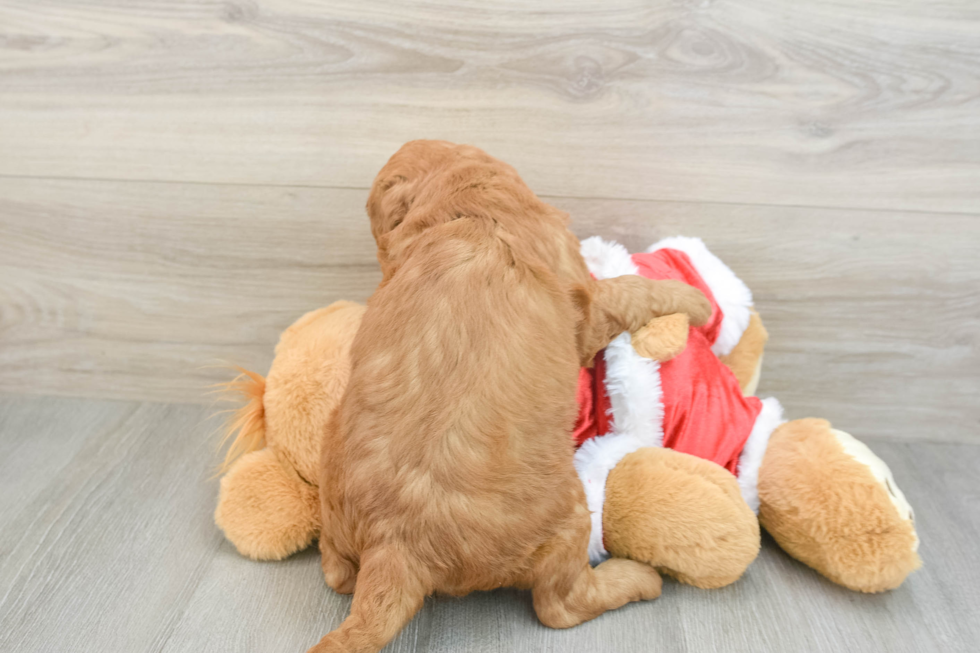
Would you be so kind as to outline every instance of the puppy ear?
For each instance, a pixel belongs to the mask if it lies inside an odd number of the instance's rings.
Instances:
[[[405,220],[411,208],[415,193],[416,184],[407,180],[406,176],[394,175],[389,177],[379,177],[373,185],[366,207],[371,223],[371,230],[378,247],[377,256],[383,275],[383,283],[388,280],[393,272],[392,257],[397,244],[394,232]]]
[[[577,349],[582,366],[587,367],[592,367],[594,360],[594,352],[589,352],[589,336],[590,330],[592,297],[586,287],[576,283],[570,288],[569,293],[575,312],[575,328]]]
[[[372,232],[376,240],[399,226],[404,220],[411,206],[415,191],[416,184],[408,181],[406,177],[399,174],[375,181],[368,199],[367,210],[371,222]]]

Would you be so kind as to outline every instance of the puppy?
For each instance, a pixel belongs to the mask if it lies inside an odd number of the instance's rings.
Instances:
[[[684,284],[630,276],[596,282],[590,277],[565,214],[537,199],[512,168],[474,147],[418,140],[404,145],[381,170],[372,187],[367,206],[384,278],[371,299],[352,348],[350,383],[324,440],[320,474],[322,564],[327,583],[339,592],[354,594],[350,616],[309,651],[378,651],[398,633],[433,591],[455,595],[506,586],[532,589],[535,612],[546,626],[567,628],[631,601],[658,597],[662,586],[656,570],[644,564],[618,558],[591,568],[586,554],[591,525],[583,490],[574,469],[571,431],[576,412],[575,393],[580,367],[623,330],[634,332],[657,316],[685,311],[696,325],[708,319],[711,307],[701,293]]]

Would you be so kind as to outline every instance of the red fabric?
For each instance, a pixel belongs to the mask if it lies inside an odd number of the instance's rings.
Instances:
[[[724,316],[715,298],[684,252],[664,249],[652,253],[636,254],[632,258],[641,275],[653,279],[677,279],[701,289],[712,303],[713,313],[707,325],[690,329],[687,347],[673,359],[660,365],[660,370],[664,416],[664,446],[715,462],[736,475],[738,459],[762,408],[762,402],[754,397],[743,397],[736,377],[710,350],[717,336]],[[605,360],[600,354],[593,369],[583,369],[580,375],[578,394],[580,411],[574,432],[576,446],[580,446],[586,439],[608,433],[610,426],[609,408],[610,403],[605,387]]]
[[[575,446],[579,447],[588,439],[608,433],[611,420],[610,411],[611,405],[605,386],[605,365],[604,352],[600,352],[596,357],[593,368],[581,368],[577,393],[577,398],[580,410],[573,434]]]
[[[737,475],[738,460],[762,407],[762,403],[757,397],[743,397],[736,376],[712,353],[710,344],[700,328],[691,328],[688,344],[683,352],[660,366],[664,413],[664,446],[685,453],[691,454],[715,462]]]

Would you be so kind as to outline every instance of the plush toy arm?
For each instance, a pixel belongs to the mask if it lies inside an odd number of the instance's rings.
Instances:
[[[633,347],[639,355],[661,362],[665,362],[675,357],[686,347],[690,327],[687,314],[679,313],[662,317],[651,320],[648,324],[632,335],[632,343]]]
[[[595,281],[582,302],[585,315],[582,343],[582,361],[589,362],[617,336],[625,331],[636,333],[655,318],[676,313],[686,313],[693,325],[703,325],[711,316],[711,306],[706,297],[697,289],[685,283],[673,280],[653,280],[634,275],[625,275],[617,277]]]
[[[735,375],[744,395],[754,395],[760,379],[762,362],[765,346],[768,340],[768,334],[758,313],[752,308],[750,315],[749,323],[738,342],[729,354],[720,357],[721,362],[727,366]]]

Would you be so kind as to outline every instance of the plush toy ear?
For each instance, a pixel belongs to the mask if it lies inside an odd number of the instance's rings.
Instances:
[[[637,353],[644,357],[663,362],[670,360],[685,349],[689,332],[689,324],[688,317],[684,312],[655,318],[632,336],[632,344]]]
[[[218,504],[214,517],[217,524],[242,555],[257,560],[280,560],[307,547],[320,532],[320,511],[318,489],[302,480],[296,472],[283,466],[272,449],[266,448],[248,453],[235,461],[221,480]]]

